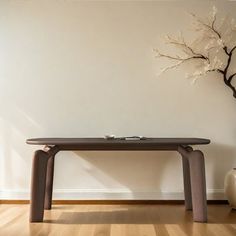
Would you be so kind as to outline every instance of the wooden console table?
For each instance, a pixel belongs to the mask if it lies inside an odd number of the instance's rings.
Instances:
[[[192,138],[149,138],[142,140],[126,140],[120,139],[108,140],[101,138],[39,138],[35,139],[28,139],[26,144],[37,145],[43,145],[45,146],[43,150],[38,150],[34,153],[32,165],[31,193],[30,212],[30,222],[43,222],[44,209],[51,209],[53,184],[54,162],[55,155],[60,151],[86,150],[91,151],[106,151],[110,150],[117,151],[125,150],[134,151],[146,151],[157,150],[176,151],[180,153],[182,157],[184,186],[185,204],[186,210],[193,210],[193,219],[197,222],[207,222],[207,208],[206,193],[205,170],[204,156],[201,151],[192,149],[191,145],[196,145],[209,144],[210,140],[206,139]]]

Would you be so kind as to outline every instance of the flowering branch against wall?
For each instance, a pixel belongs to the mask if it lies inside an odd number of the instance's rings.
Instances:
[[[156,56],[162,58],[166,58],[175,62],[170,66],[166,67],[160,72],[162,73],[167,71],[171,69],[175,69],[188,61],[201,61],[201,68],[192,74],[188,75],[189,78],[193,78],[194,80],[211,72],[219,73],[222,77],[225,84],[232,92],[235,99],[236,97],[236,88],[233,84],[234,80],[236,80],[236,68],[233,68],[232,63],[233,56],[236,51],[236,24],[233,18],[230,19],[227,17],[221,19],[219,23],[217,20],[217,10],[214,6],[213,9],[209,17],[205,20],[198,17],[195,14],[191,14],[194,20],[194,30],[200,33],[196,40],[190,44],[186,42],[184,38],[182,33],[177,37],[166,36],[166,43],[174,46],[180,49],[181,54],[177,55],[174,55],[163,53],[158,49],[154,49]]]

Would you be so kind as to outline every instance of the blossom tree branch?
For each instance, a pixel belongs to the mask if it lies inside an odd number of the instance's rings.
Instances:
[[[236,40],[234,41],[232,40],[236,35],[234,35],[236,32],[236,25],[233,19],[228,23],[228,27],[224,27],[222,23],[221,25],[225,30],[224,32],[220,31],[220,27],[217,27],[216,23],[217,19],[216,15],[217,10],[214,6],[212,13],[207,22],[199,18],[195,15],[191,14],[194,19],[195,26],[195,30],[201,33],[201,37],[199,39],[198,37],[198,46],[205,46],[201,51],[205,53],[200,52],[193,47],[195,46],[187,44],[181,32],[178,38],[173,38],[168,35],[166,37],[166,43],[180,49],[182,53],[179,55],[171,55],[161,52],[157,49],[153,49],[156,54],[156,57],[165,58],[169,59],[176,62],[174,64],[163,69],[162,72],[166,72],[168,70],[177,68],[183,64],[188,61],[193,61],[200,60],[203,62],[203,66],[202,71],[195,72],[191,77],[199,77],[205,75],[210,72],[216,72],[221,75],[226,86],[231,89],[231,90],[235,99],[236,97],[236,87],[232,84],[236,77],[236,71],[232,73],[232,61],[233,55],[236,50]],[[224,61],[221,60],[222,54],[224,55]],[[226,20],[224,18],[222,22],[223,22]],[[205,44],[203,45],[199,45],[200,44]]]

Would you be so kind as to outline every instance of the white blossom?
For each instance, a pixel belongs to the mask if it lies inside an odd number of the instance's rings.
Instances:
[[[191,73],[189,72],[185,73],[185,78],[191,78],[194,84],[198,78],[207,74],[210,72],[215,72],[219,73],[224,74],[225,77],[230,76],[229,72],[232,72],[228,82],[224,83],[233,90],[236,99],[236,89],[231,83],[232,78],[235,76],[236,79],[236,71],[235,73],[231,71],[230,64],[231,60],[228,60],[232,53],[228,53],[233,49],[236,53],[236,43],[235,39],[236,35],[232,35],[236,30],[236,23],[234,18],[230,19],[227,17],[221,18],[221,21],[216,21],[217,9],[214,5],[208,19],[204,20],[198,17],[194,14],[190,14],[194,19],[193,25],[195,31],[199,33],[199,37],[191,43],[186,42],[181,31],[176,38],[166,35],[165,39],[167,44],[170,44],[180,49],[183,54],[174,55],[162,53],[157,49],[154,50],[158,57],[163,57],[171,60],[175,63],[162,69],[160,74],[165,72],[171,69],[174,69],[180,66],[186,62],[197,61],[201,63],[196,63],[195,70]]]
[[[217,10],[216,6],[213,6],[212,11],[212,15],[215,16],[218,10]]]

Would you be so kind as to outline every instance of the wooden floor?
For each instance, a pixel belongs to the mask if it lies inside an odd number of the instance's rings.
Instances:
[[[227,205],[208,205],[209,222],[206,224],[192,222],[192,211],[185,211],[183,205],[55,205],[51,211],[45,211],[45,219],[43,223],[28,223],[29,205],[6,205],[2,204],[0,207],[0,236],[11,236],[30,235],[35,236],[54,235],[56,236],[63,235],[74,236],[72,235],[87,236],[164,236],[190,236],[194,235],[199,236],[236,236],[236,211],[232,211]]]

